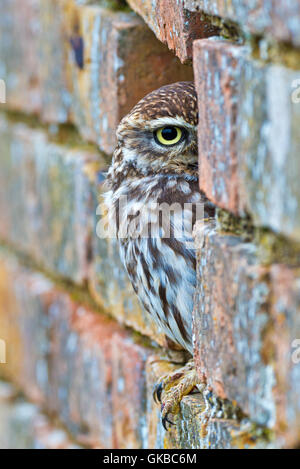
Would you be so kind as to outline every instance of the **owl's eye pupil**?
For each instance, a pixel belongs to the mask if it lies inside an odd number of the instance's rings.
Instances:
[[[161,145],[166,146],[174,145],[180,143],[185,136],[185,134],[184,130],[179,127],[173,126],[166,126],[159,129],[158,129],[154,132],[154,136],[157,143]]]
[[[166,127],[162,129],[161,134],[164,139],[168,141],[171,141],[177,138],[178,132],[176,128],[174,127]]]

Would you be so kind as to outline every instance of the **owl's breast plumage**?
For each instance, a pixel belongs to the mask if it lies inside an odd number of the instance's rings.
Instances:
[[[192,233],[194,224],[197,219],[204,216],[205,212],[204,198],[199,192],[197,180],[181,175],[156,175],[155,177],[147,176],[140,178],[126,179],[105,199],[109,211],[114,214],[116,234],[119,240],[121,259],[127,271],[134,289],[144,307],[158,324],[166,335],[192,353],[192,315],[194,296],[196,284],[196,257]]]

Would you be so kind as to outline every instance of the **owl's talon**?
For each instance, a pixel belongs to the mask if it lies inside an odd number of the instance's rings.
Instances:
[[[167,426],[167,423],[171,426],[175,425],[175,423],[171,421],[166,417],[168,416],[166,416],[162,418],[162,424],[165,430],[167,431],[169,430]]]
[[[161,403],[161,397],[163,389],[163,385],[161,381],[160,383],[156,384],[154,388],[153,394],[153,398],[156,403]]]
[[[179,410],[179,404],[184,396],[190,394],[199,383],[199,381],[194,364],[193,360],[190,360],[185,366],[163,377],[155,387],[154,390],[153,395],[155,402],[160,401],[161,403],[162,426],[168,431],[167,423],[174,426],[174,422],[171,422],[168,417],[172,414],[176,414]]]

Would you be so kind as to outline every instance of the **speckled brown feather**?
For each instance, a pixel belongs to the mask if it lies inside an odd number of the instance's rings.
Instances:
[[[197,97],[194,85],[192,82],[179,82],[174,84],[164,86],[146,95],[132,110],[125,119],[131,118],[145,121],[155,119],[162,117],[167,117],[182,116],[186,122],[194,126],[196,126],[198,122],[198,116]]]

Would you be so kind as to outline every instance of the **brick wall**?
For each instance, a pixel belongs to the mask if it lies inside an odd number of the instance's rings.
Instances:
[[[295,448],[300,446],[300,129],[300,2],[261,0],[253,5],[246,1],[158,0],[98,1],[54,0],[2,0],[0,20],[0,78],[6,84],[6,104],[0,104],[0,346],[0,446],[44,448]],[[194,231],[197,248],[197,291],[193,313],[194,355],[199,376],[205,377],[214,397],[208,410],[200,393],[184,397],[172,431],[165,432],[160,422],[160,412],[151,395],[155,381],[175,366],[161,359],[165,337],[139,305],[119,260],[115,242],[96,237],[97,210],[104,177],[115,143],[115,129],[120,119],[147,92],[169,82],[195,80],[199,101],[199,151],[200,189],[217,205],[216,219],[197,223]],[[226,408],[225,416],[219,417],[218,406]]]

